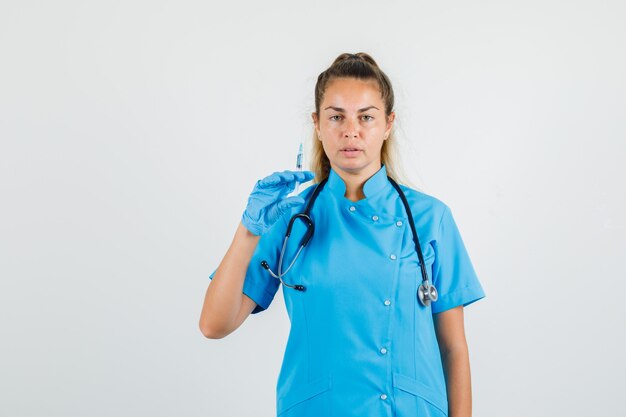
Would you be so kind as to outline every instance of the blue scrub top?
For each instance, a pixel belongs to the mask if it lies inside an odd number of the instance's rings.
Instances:
[[[382,168],[365,182],[363,190],[366,198],[353,202],[344,197],[346,187],[340,176],[331,168],[328,181],[314,203],[310,214],[315,226],[313,236],[283,280],[288,283],[305,285],[306,291],[302,292],[283,286],[283,294],[291,326],[276,389],[277,415],[281,417],[358,416],[447,416],[448,406],[445,379],[432,315],[460,305],[467,306],[485,296],[450,210],[446,204],[434,197],[401,185],[411,208],[429,278],[438,290],[439,300],[425,308],[417,299],[416,292],[422,280],[419,262],[406,212],[398,193],[388,180],[386,166]],[[305,207],[296,207],[287,212],[260,239],[247,271],[242,291],[257,303],[252,315],[268,309],[281,283],[260,265],[265,259],[275,273],[289,218]],[[306,230],[301,221],[296,219],[283,262],[283,272],[291,263]],[[298,194],[308,201],[315,184]]]

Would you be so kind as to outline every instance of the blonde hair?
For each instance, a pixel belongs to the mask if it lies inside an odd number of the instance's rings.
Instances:
[[[389,118],[394,106],[394,92],[390,81],[386,74],[381,70],[373,58],[368,53],[360,52],[356,54],[343,53],[336,58],[329,68],[319,74],[315,88],[315,112],[319,117],[321,104],[328,84],[333,80],[340,78],[354,78],[362,80],[373,80],[377,82],[385,108],[385,115]],[[387,175],[399,183],[411,184],[401,173],[399,154],[395,132],[393,127],[387,139],[382,143],[381,154],[381,163],[385,165]],[[331,166],[315,128],[313,128],[313,143],[310,162],[310,170],[315,173],[314,183],[318,183],[328,177]]]

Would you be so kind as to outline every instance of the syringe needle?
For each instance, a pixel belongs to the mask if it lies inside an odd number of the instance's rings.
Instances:
[[[296,170],[301,172],[302,170],[303,147],[304,146],[300,142],[297,158],[296,166]],[[299,191],[299,182],[296,181],[295,194],[297,195]]]

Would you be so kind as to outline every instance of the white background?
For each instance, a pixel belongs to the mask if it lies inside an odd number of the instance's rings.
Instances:
[[[281,289],[267,311],[250,317],[237,331],[221,341],[205,339],[197,326],[208,279],[228,248],[254,182],[275,171],[293,168],[299,140],[310,140],[315,79],[341,52],[369,52],[391,79],[396,93],[397,132],[403,147],[405,167],[415,185],[450,205],[487,297],[465,309],[475,416],[623,416],[624,336],[624,273],[626,110],[626,7],[622,1],[449,1],[445,2],[315,1],[214,2],[208,1],[1,1],[0,10],[0,416],[272,416],[275,411],[275,387],[289,326]]]

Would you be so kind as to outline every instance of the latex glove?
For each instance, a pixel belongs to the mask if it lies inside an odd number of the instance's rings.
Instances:
[[[255,186],[248,199],[247,206],[243,213],[241,221],[248,230],[255,235],[262,235],[276,222],[285,211],[294,206],[305,203],[304,198],[297,196],[284,198],[295,189],[296,182],[303,183],[312,180],[315,174],[311,171],[292,171],[286,170],[281,172],[276,172],[258,181]]]

